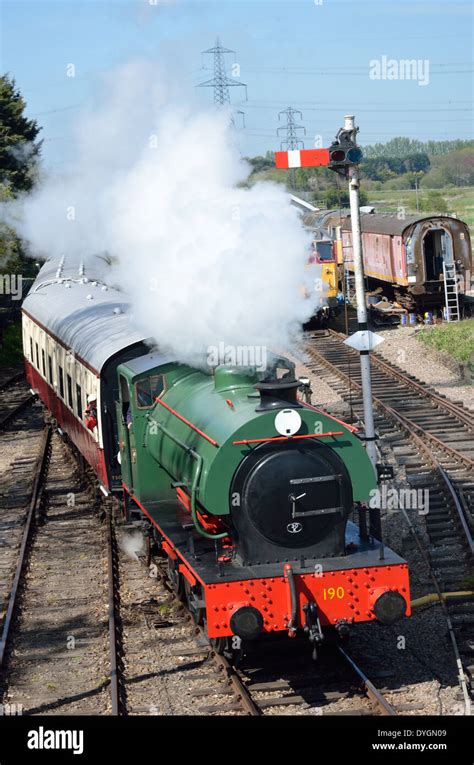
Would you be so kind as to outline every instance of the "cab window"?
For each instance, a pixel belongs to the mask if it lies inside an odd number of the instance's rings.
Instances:
[[[156,397],[160,396],[164,389],[164,381],[162,375],[155,375],[139,381],[135,383],[135,397],[137,408],[147,408],[153,405]]]
[[[320,264],[321,263],[326,262],[333,262],[334,260],[332,242],[324,241],[319,241],[316,246]]]

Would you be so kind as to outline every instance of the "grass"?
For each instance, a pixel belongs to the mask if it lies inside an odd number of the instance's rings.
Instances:
[[[417,335],[417,339],[426,345],[448,354],[457,360],[465,363],[469,361],[472,354],[474,354],[474,319],[466,319],[460,322],[444,323],[440,325],[428,328]]]
[[[418,192],[419,203],[425,198],[430,191],[436,191],[447,201],[449,214],[454,214],[469,225],[470,229],[474,232],[474,189],[470,187],[452,187],[431,190],[422,188]],[[399,205],[407,208],[407,213],[416,213],[416,190],[381,190],[377,191],[368,189],[369,203],[381,211],[396,212]]]
[[[4,332],[3,343],[0,347],[0,367],[8,367],[22,364],[23,359],[22,340],[22,333],[21,320],[12,324],[8,325]]]
[[[418,200],[420,207],[422,202],[430,192],[437,192],[446,200],[448,208],[448,214],[454,214],[468,224],[474,239],[474,187],[454,187],[435,189],[423,188],[418,189]],[[375,206],[379,212],[397,212],[399,206],[405,207],[408,214],[417,213],[416,191],[412,189],[401,190],[387,189],[375,190],[365,187],[362,181],[362,186],[367,192],[369,199],[369,204]],[[260,181],[273,181],[284,183],[288,180],[282,170],[270,169],[261,171],[253,175],[251,179],[251,184]],[[341,188],[344,188],[345,183],[341,181]],[[298,196],[298,190],[294,192]],[[433,209],[433,213],[439,212]],[[428,214],[423,211],[421,214]]]

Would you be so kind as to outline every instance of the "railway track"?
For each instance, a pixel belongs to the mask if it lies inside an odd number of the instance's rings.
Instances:
[[[294,640],[282,639],[263,644],[259,643],[236,665],[225,656],[216,652],[206,636],[203,627],[196,624],[173,589],[173,584],[168,578],[165,564],[155,561],[148,570],[146,556],[143,551],[137,555],[131,550],[139,548],[139,542],[134,546],[126,543],[121,547],[128,548],[128,555],[122,552],[120,565],[122,638],[119,651],[122,656],[123,714],[157,714],[240,715],[262,716],[282,713],[304,715],[346,714],[355,715],[394,715],[404,712],[416,713],[420,708],[420,704],[399,702],[399,695],[407,688],[381,689],[376,687],[345,649],[333,647],[325,651],[320,663],[312,661],[307,640],[303,637]],[[174,697],[174,686],[169,686],[173,676],[185,690],[184,695]],[[132,538],[140,535],[139,524],[121,527]],[[377,680],[391,673],[381,670]],[[150,569],[158,578],[148,576]]]
[[[38,433],[35,443],[27,439],[32,452],[18,459],[15,470],[24,479],[28,469],[30,482],[22,481],[28,500],[10,526],[0,526],[0,543],[9,541],[10,557],[2,557],[2,565],[10,569],[0,581],[9,582],[10,598],[4,594],[9,629],[3,631],[0,671],[3,704],[20,707],[25,714],[159,714],[173,708],[173,693],[163,680],[164,675],[177,675],[184,681],[188,707],[176,706],[176,713],[273,715],[282,711],[298,714],[394,715],[403,712],[416,712],[420,705],[398,703],[395,690],[377,689],[347,652],[339,648],[324,667],[310,663],[306,640],[297,656],[290,657],[287,650],[250,655],[237,669],[226,658],[215,653],[202,632],[195,627],[164,583],[157,598],[156,578],[136,562],[144,560],[143,555],[121,555],[111,503],[102,499],[101,512],[108,522],[100,523],[97,510],[98,500],[60,438],[49,430]],[[162,646],[170,644],[166,632],[173,632],[167,666],[163,667]],[[12,533],[15,524],[22,534],[20,548]],[[283,675],[273,669],[289,659]],[[25,535],[26,509],[31,514],[29,530]],[[12,564],[17,554],[16,564],[12,587]],[[166,579],[155,563],[155,575]]]
[[[11,570],[15,552],[14,577],[4,577],[12,580],[2,630],[0,673],[1,698],[4,708],[19,710],[24,714],[117,714],[116,677],[114,620],[115,611],[105,597],[115,586],[107,584],[109,548],[107,532],[99,517],[94,486],[80,472],[74,457],[59,436],[48,425],[43,433],[39,455],[35,463],[33,485],[29,498],[27,519],[19,517],[18,522],[22,527],[22,541],[19,547],[11,543],[11,556],[6,559]],[[7,538],[11,538],[11,528],[6,528]]]
[[[41,498],[42,480],[48,457],[50,437],[50,429],[46,427],[41,430],[38,427],[29,440],[27,454],[13,461],[8,477],[8,486],[4,483],[2,487],[0,537],[0,548],[2,555],[0,565],[1,576],[0,581],[0,670],[2,666],[18,599],[21,578],[35,519],[35,513]]]
[[[321,664],[313,664],[307,651],[307,645],[302,639],[299,646],[283,642],[273,651],[260,644],[258,651],[243,660],[238,667],[233,666],[224,655],[212,653],[210,658],[216,668],[215,681],[209,685],[206,677],[206,685],[191,689],[190,694],[201,699],[212,701],[201,706],[201,712],[207,714],[234,713],[240,711],[247,715],[258,716],[279,714],[284,708],[287,713],[299,715],[351,715],[360,716],[375,715],[394,716],[402,712],[418,710],[420,705],[413,704],[398,704],[388,700],[389,689],[378,689],[347,651],[338,645],[321,655]],[[343,706],[331,706],[342,702]]]
[[[474,522],[472,511],[474,504],[474,414],[441,396],[437,392],[373,354],[372,373],[376,431],[380,434],[380,447],[389,445],[399,465],[403,467],[410,498],[422,498],[424,506],[401,508],[408,522],[410,511],[424,516],[429,545],[424,553],[430,576],[443,607],[464,690],[466,708],[471,708],[467,694],[474,692],[474,598],[470,593],[469,581],[473,574]],[[343,344],[344,335],[330,331],[324,335],[307,334],[305,348],[307,364],[312,372],[323,378],[347,403],[359,421],[363,422],[363,411],[358,354]],[[445,600],[441,593],[458,591],[465,594]]]
[[[23,371],[5,375],[0,379],[0,431],[5,430],[12,422],[17,417],[22,413],[25,408],[35,400],[35,395],[29,390]]]

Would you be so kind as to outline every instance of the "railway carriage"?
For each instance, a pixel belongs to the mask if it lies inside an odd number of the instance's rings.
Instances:
[[[92,466],[106,490],[121,489],[121,475],[117,458],[116,439],[112,434],[117,431],[115,401],[118,394],[116,368],[120,362],[149,350],[143,335],[130,326],[129,305],[121,293],[107,286],[99,275],[76,267],[72,268],[46,262],[22,305],[23,344],[26,373],[31,388],[35,390],[80,452]],[[88,398],[95,395],[97,402],[98,426],[92,431],[87,428],[85,412]]]
[[[469,227],[462,221],[449,215],[407,215],[377,214],[373,212],[361,212],[361,231],[365,274],[372,287],[382,286],[388,297],[393,298],[409,309],[439,308],[445,304],[445,273],[448,280],[454,274],[460,300],[470,288],[472,271],[472,259]],[[305,223],[328,235],[337,243],[339,265],[346,264],[348,271],[353,271],[351,220],[347,212],[334,210],[305,215]],[[449,270],[444,272],[443,265]]]
[[[167,558],[170,581],[218,650],[225,650],[265,634],[307,632],[315,650],[330,629],[342,636],[353,623],[377,620],[388,625],[410,613],[408,564],[378,539],[377,511],[368,512],[367,505],[378,480],[355,428],[298,399],[294,365],[284,357],[270,356],[265,372],[250,368],[227,366],[192,368],[161,352],[131,326],[129,308],[123,294],[111,288],[97,275],[46,263],[23,306],[25,360],[28,379],[61,426],[96,471],[103,489],[122,493],[127,513],[136,514],[147,523],[147,536],[157,553]],[[83,409],[87,395],[97,396],[97,428],[92,432],[87,429]]]

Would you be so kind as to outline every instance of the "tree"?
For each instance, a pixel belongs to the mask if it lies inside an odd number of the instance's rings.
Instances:
[[[337,208],[344,208],[349,207],[349,195],[348,191],[344,191],[334,188],[332,188],[325,191],[322,198],[326,204],[328,209]],[[359,193],[360,201],[361,206],[368,204],[368,197],[365,191],[361,189]]]
[[[34,120],[24,117],[25,102],[16,86],[15,81],[6,74],[0,77],[0,203],[11,201],[17,194],[31,189],[35,181],[37,162],[42,142],[35,142],[41,129]],[[34,261],[25,257],[22,244],[12,227],[0,221],[0,270],[11,274],[20,273],[24,276],[32,276],[35,272]]]
[[[404,160],[411,155],[422,153],[430,156],[441,156],[456,150],[467,148],[474,148],[474,140],[462,140],[430,141],[424,142],[403,137],[396,137],[385,144],[380,143],[362,148],[366,159],[386,157],[384,158],[390,158],[397,157]]]
[[[405,159],[404,164],[405,168],[408,172],[415,173],[426,173],[430,168],[430,159],[427,154],[423,151],[422,151],[417,154],[411,154]]]
[[[41,129],[35,120],[29,119],[24,115],[26,104],[14,80],[7,75],[1,75],[0,80],[0,183],[14,194],[31,189],[34,183],[37,159],[41,148],[41,142],[35,142]]]
[[[445,172],[441,168],[433,167],[428,174],[423,177],[420,184],[424,188],[444,188],[447,184],[447,180]]]
[[[469,148],[465,148],[454,152],[444,157],[440,157],[437,161],[437,166],[445,171],[447,182],[452,183],[457,186],[466,186],[474,184],[474,150]]]
[[[443,196],[439,192],[435,191],[429,191],[426,195],[421,201],[421,207],[422,211],[442,213],[448,212],[448,208],[447,203]]]

